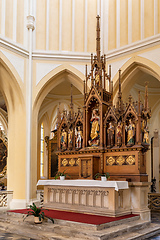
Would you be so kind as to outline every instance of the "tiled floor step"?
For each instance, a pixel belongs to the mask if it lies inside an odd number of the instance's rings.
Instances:
[[[146,239],[155,235],[159,233],[160,233],[160,224],[151,223],[148,227],[141,230],[137,230],[137,231],[125,234],[112,239],[113,240],[139,240]]]
[[[119,225],[110,227],[110,228],[100,230],[96,231],[88,230],[87,229],[80,231],[79,229],[71,228],[64,226],[60,226],[58,225],[54,230],[54,232],[58,234],[60,232],[62,232],[64,236],[66,236],[68,237],[73,235],[78,238],[87,239],[93,240],[92,239],[98,240],[102,240],[111,239],[119,235],[121,235],[131,231],[131,232],[135,230],[136,232],[138,229],[142,229],[146,227],[150,224],[148,221],[144,221],[138,220],[136,221],[135,221]]]

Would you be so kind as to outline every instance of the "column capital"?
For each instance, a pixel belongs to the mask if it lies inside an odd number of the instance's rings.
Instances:
[[[28,17],[27,15],[27,23],[26,28],[27,26],[28,30],[30,29],[34,30],[35,28],[34,23],[35,25],[35,20],[34,16],[29,15]]]

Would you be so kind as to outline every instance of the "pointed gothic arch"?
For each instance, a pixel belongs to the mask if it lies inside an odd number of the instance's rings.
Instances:
[[[139,56],[135,56],[131,58],[121,67],[121,77],[122,89],[124,89],[128,84],[133,77],[137,69],[141,69],[158,80],[160,81],[160,68],[157,64],[150,60]],[[115,95],[114,102],[115,100],[117,95],[118,87],[118,72],[117,72],[113,79],[114,87],[114,97]]]

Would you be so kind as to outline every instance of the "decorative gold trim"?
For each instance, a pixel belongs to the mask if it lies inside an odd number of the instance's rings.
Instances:
[[[76,165],[75,164],[75,159],[71,158],[73,159],[69,160],[69,164],[72,166]]]
[[[80,162],[80,158],[78,158],[76,162],[76,163],[79,167]]]
[[[110,157],[107,159],[107,163],[110,165],[113,165],[115,162],[115,158],[114,157]]]
[[[66,159],[67,158],[63,159],[61,163],[62,163],[63,166],[66,166],[68,164],[68,160]]]
[[[121,156],[120,155],[116,161],[118,164],[118,165],[122,165],[125,161],[125,158]]]
[[[126,161],[129,165],[133,165],[135,162],[135,157],[130,155],[131,156],[127,157]]]

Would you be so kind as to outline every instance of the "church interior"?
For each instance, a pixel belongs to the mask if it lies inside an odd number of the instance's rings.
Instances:
[[[5,187],[8,197],[7,209],[24,209],[31,203],[40,203],[40,194],[45,194],[44,186],[36,183],[40,181],[54,180],[57,171],[68,173],[67,179],[76,180],[93,180],[96,173],[109,173],[110,177],[109,181],[127,181],[129,186],[138,184],[146,186],[144,193],[148,199],[148,192],[156,193],[159,204],[160,202],[160,99],[160,0],[32,0],[0,0],[0,154],[0,185]],[[115,210],[114,215],[129,211],[123,211]],[[160,210],[160,203],[156,208]]]

